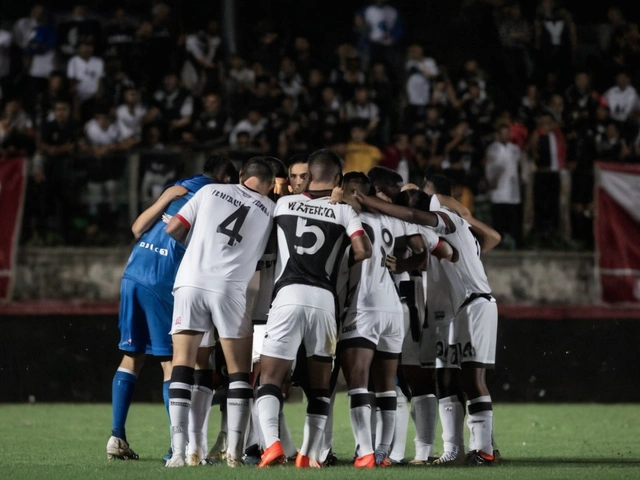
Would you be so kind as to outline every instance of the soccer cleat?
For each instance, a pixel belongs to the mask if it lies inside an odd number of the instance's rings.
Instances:
[[[495,455],[490,455],[480,450],[476,450],[468,453],[466,457],[465,464],[473,466],[491,466],[495,464]]]
[[[430,465],[437,465],[441,466],[448,465],[446,466],[455,465],[459,465],[464,464],[465,460],[462,454],[460,454],[460,450],[456,448],[456,449],[451,451],[447,451],[441,456],[433,461]]]
[[[368,454],[361,457],[356,458],[354,461],[354,467],[359,468],[375,468],[376,464],[375,454]]]
[[[308,468],[311,466],[310,463],[310,458],[307,456],[300,453],[297,454],[295,461],[295,466],[298,468]]]
[[[197,453],[192,453],[187,455],[186,460],[186,465],[191,466],[197,466],[203,464],[201,463],[204,459]]]
[[[261,460],[261,454],[262,454],[258,445],[255,444],[250,446],[245,449],[245,453],[243,457],[243,463],[247,465],[258,465]]]
[[[388,459],[388,455],[386,451],[384,450],[377,449],[374,453],[375,461],[376,466],[386,467],[391,465],[391,461]]]
[[[106,448],[107,454],[107,459],[110,460],[115,459],[113,458],[124,460],[138,460],[139,456],[130,448],[127,442],[123,439],[113,436],[111,436],[108,441]]]
[[[493,452],[494,460],[494,464],[497,464],[502,458],[499,450],[494,448]]]
[[[261,461],[258,465],[259,468],[266,467],[274,465],[282,464],[286,462],[286,457],[284,452],[280,441],[276,441],[268,448],[262,453]]]
[[[172,449],[170,446],[167,453],[163,458],[163,460],[165,463],[171,459],[172,455]]]
[[[333,466],[337,465],[338,461],[339,460],[331,448],[328,453],[326,458],[323,463],[324,466]]]
[[[422,460],[417,458],[414,458],[408,462],[408,465],[413,466],[421,466],[428,465],[430,461],[426,460]]]
[[[181,467],[185,466],[185,457],[181,455],[177,454],[172,456],[170,460],[166,462],[165,467],[170,467],[168,468],[177,467]]]
[[[226,457],[227,465],[227,466],[231,468],[235,468],[243,465],[243,464],[242,460],[238,459],[230,458],[232,457],[228,456]]]
[[[213,461],[220,460],[224,460],[228,444],[227,443],[227,432],[221,431],[218,435],[216,442],[210,450],[206,457],[207,460]]]

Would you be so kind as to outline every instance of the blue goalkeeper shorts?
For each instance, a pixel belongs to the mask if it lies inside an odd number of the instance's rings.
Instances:
[[[170,296],[169,301],[161,298],[150,289],[134,281],[124,278],[121,282],[121,294],[119,318],[119,327],[121,335],[119,349],[126,352],[137,353],[144,353],[156,356],[173,356],[172,339],[170,333],[173,310],[173,295]]]

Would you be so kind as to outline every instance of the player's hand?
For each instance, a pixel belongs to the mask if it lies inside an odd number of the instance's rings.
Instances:
[[[387,255],[385,260],[386,266],[390,269],[392,273],[396,273],[397,265],[397,259],[395,256],[391,255]]]
[[[165,213],[163,213],[162,217],[162,221],[166,224],[168,224],[173,217],[172,215]]]
[[[362,205],[367,207],[371,205],[370,197],[363,195],[359,192],[355,190],[353,195],[356,200]]]
[[[273,190],[274,193],[277,198],[284,196],[288,193],[288,181],[280,182],[276,181],[274,185]]]
[[[332,190],[330,201],[331,204],[335,204],[342,203],[343,201],[344,195],[344,191],[339,185]]]

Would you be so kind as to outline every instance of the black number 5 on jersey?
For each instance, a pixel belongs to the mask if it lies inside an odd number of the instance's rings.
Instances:
[[[250,209],[248,206],[243,206],[239,208],[223,221],[217,228],[217,233],[220,233],[229,237],[227,245],[234,246],[236,242],[238,243],[242,241],[242,237],[239,232],[245,220]]]

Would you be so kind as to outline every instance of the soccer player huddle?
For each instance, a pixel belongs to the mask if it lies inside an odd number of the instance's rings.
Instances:
[[[141,214],[131,228],[137,240],[122,278],[120,318],[122,361],[114,377],[112,389],[113,425],[107,448],[107,458],[138,459],[126,440],[125,422],[137,379],[147,354],[159,357],[164,372],[163,395],[170,421],[171,447],[165,466],[201,465],[224,459],[231,468],[245,463],[266,467],[292,461],[300,468],[334,465],[332,419],[338,373],[341,369],[347,384],[355,446],[353,466],[364,469],[404,462],[410,403],[416,428],[414,465],[495,464],[491,397],[485,382],[485,370],[495,364],[498,312],[479,256],[499,243],[499,233],[476,219],[452,197],[448,179],[437,175],[426,180],[422,190],[407,184],[393,171],[379,166],[367,172],[342,172],[342,163],[334,152],[324,149],[291,161],[288,169],[276,157],[251,157],[237,174],[230,160],[218,154],[208,158],[203,173],[169,185],[155,203]],[[284,418],[283,401],[293,380],[305,390],[307,406],[302,445],[296,449]],[[215,398],[220,404],[222,429],[212,449],[208,449],[208,416]],[[247,311],[247,288],[254,274],[260,276],[258,293],[251,311]],[[439,413],[443,434],[443,454],[434,456],[435,427]],[[464,416],[471,434],[465,448]]]

